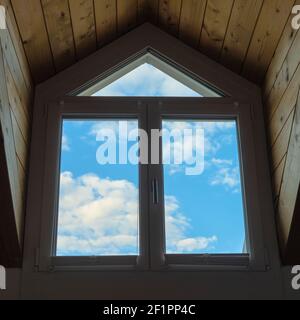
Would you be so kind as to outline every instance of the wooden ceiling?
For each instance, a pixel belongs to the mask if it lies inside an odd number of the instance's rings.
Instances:
[[[149,21],[170,33],[236,72],[253,81],[261,84],[276,49],[283,30],[289,18],[295,0],[142,0],[11,0],[13,8],[33,78],[37,84],[41,82],[85,57],[145,21]]]

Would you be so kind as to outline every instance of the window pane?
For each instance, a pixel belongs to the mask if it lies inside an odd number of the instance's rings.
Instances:
[[[138,120],[109,120],[89,121],[63,120],[63,128],[61,158],[60,181],[57,240],[57,246],[56,255],[62,256],[138,255],[139,251],[138,229],[139,199],[138,183],[139,177],[137,163],[128,163],[126,159],[119,159],[118,151],[124,144],[128,130],[138,129]],[[128,143],[128,148],[138,145],[137,138]]]
[[[152,64],[145,63],[104,88],[92,95],[95,96],[170,96],[193,97],[199,97],[199,94],[173,78],[151,65]]]
[[[165,120],[163,124],[163,145],[166,231],[166,250],[168,254],[237,254],[246,253],[244,212],[241,180],[237,128],[235,121],[169,121]]]

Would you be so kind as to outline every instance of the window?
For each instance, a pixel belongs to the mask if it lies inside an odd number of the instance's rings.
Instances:
[[[102,97],[109,96],[125,96],[164,97],[220,97],[221,93],[205,84],[198,79],[195,79],[157,57],[155,53],[147,53],[124,66],[120,66],[117,70],[113,70],[113,73],[80,92],[79,95],[84,96]]]
[[[252,106],[246,103],[239,103],[201,80],[196,75],[187,73],[185,69],[168,62],[157,54],[147,52],[139,57],[120,65],[65,97],[63,101],[50,103],[47,107],[46,159],[42,206],[41,255],[39,266],[41,270],[73,268],[148,270],[178,270],[221,267],[226,268],[258,269],[264,267],[264,246],[260,229],[260,216],[257,193],[255,191],[256,164],[252,122]]]

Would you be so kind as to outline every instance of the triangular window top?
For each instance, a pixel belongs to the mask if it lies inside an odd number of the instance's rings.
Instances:
[[[162,97],[220,97],[220,95],[211,89],[170,65],[151,54],[147,54],[130,63],[116,71],[111,75],[97,83],[79,95],[86,96],[102,96],[106,97],[110,96],[119,97],[125,96]]]

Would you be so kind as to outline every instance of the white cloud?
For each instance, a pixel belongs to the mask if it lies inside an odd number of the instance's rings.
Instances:
[[[233,163],[233,161],[231,160],[222,159],[212,158],[211,162],[213,162],[211,163],[217,166],[225,166],[223,165],[231,166]]]
[[[62,139],[62,151],[70,151],[70,147],[69,143],[68,138],[65,134],[63,134]]]
[[[181,240],[178,241],[176,245],[178,251],[183,252],[192,252],[196,250],[204,250],[210,245],[218,241],[217,237],[215,236],[214,236],[210,238],[201,237],[195,238],[189,238]]]
[[[65,172],[61,174],[61,180],[59,214],[58,229],[58,242],[57,246],[59,255],[112,255],[137,253],[138,243],[138,191],[134,184],[126,180],[119,180],[101,179],[97,176],[93,174],[88,174],[75,178],[71,172]],[[208,248],[210,244],[218,240],[215,236],[207,238],[203,237],[188,237],[186,233],[191,227],[190,221],[179,211],[179,204],[175,197],[166,196],[166,221],[168,249],[173,252],[191,252],[195,251],[199,252]]]
[[[220,185],[224,186],[228,188],[237,190],[240,184],[240,174],[238,166],[233,168],[229,167],[224,167],[218,169],[216,174],[211,180],[210,184],[213,186],[220,186]]]

